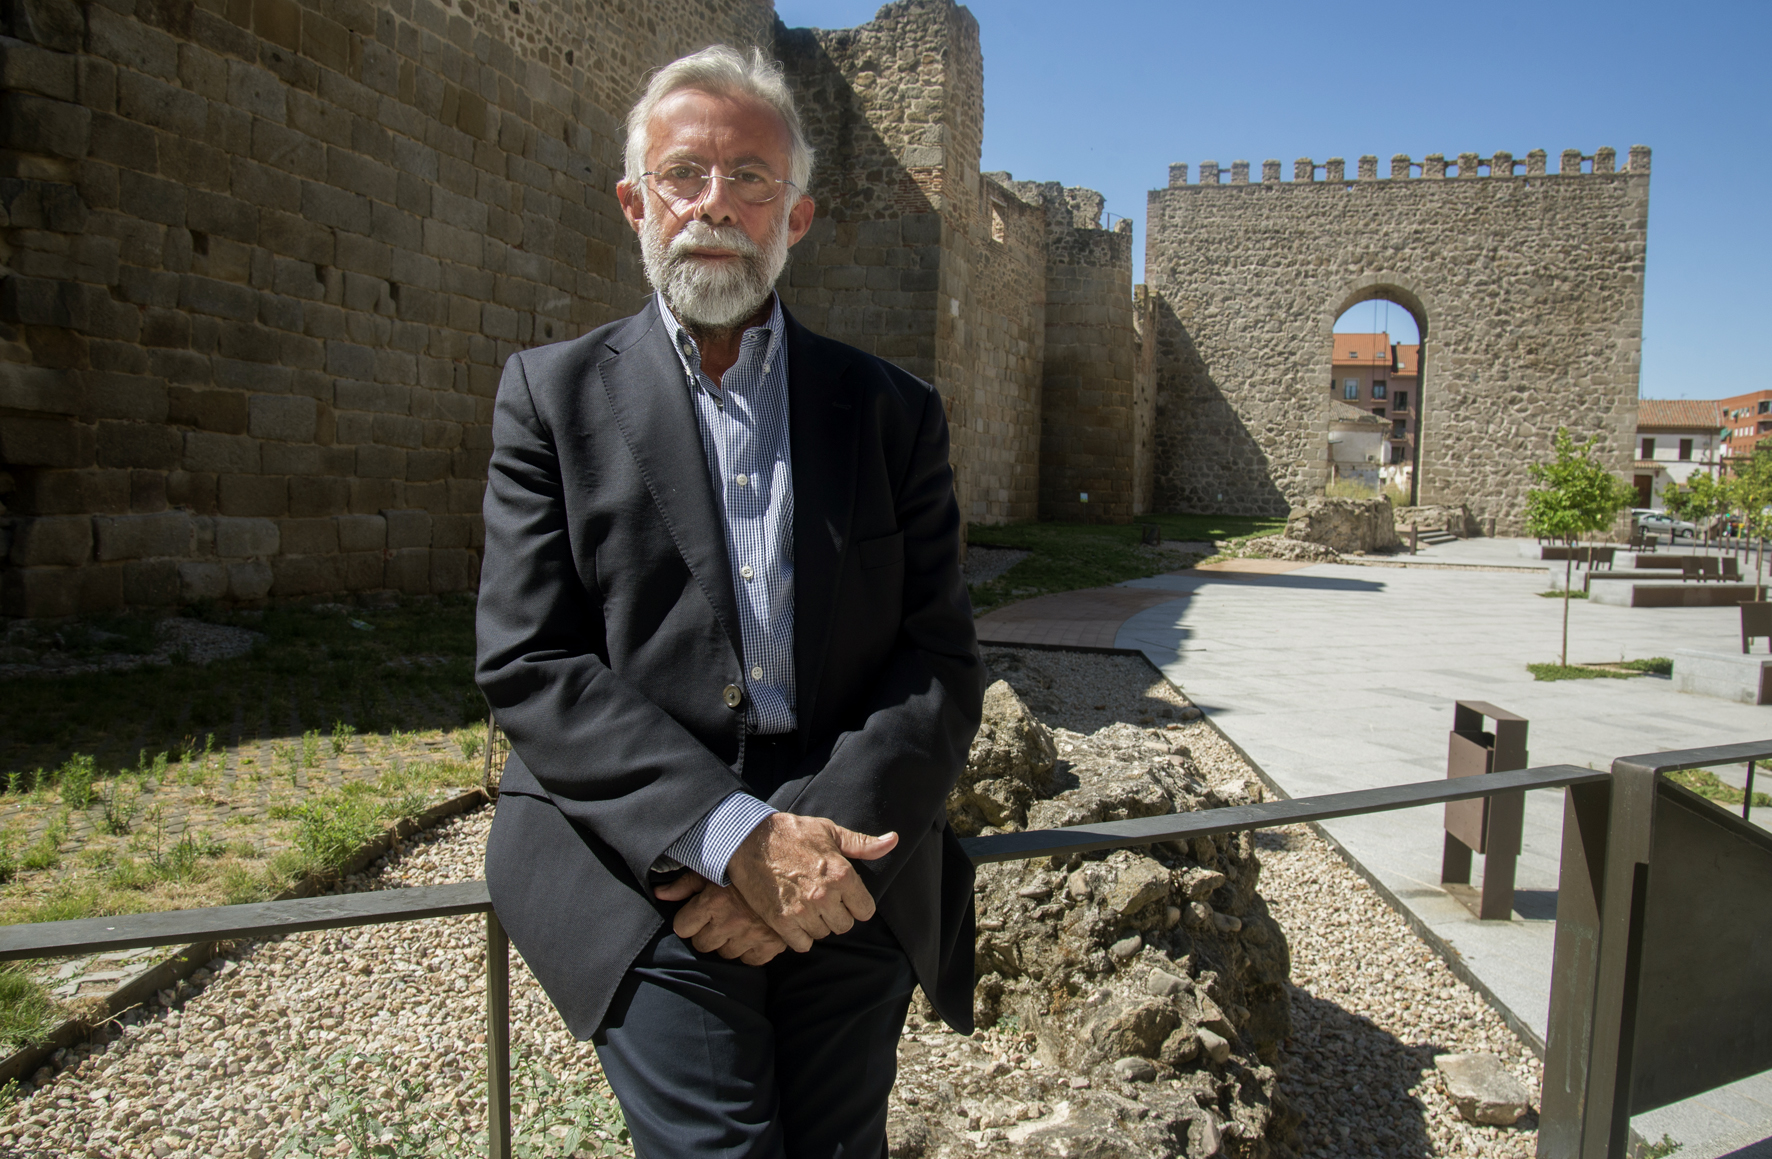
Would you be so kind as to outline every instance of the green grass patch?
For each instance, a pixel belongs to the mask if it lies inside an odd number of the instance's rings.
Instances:
[[[1624,672],[1600,668],[1575,665],[1565,665],[1554,663],[1539,663],[1526,665],[1536,681],[1547,681],[1612,678],[1617,679],[1632,679],[1639,673],[1633,672]]]
[[[1710,769],[1675,770],[1664,775],[1670,780],[1708,799],[1723,804],[1737,806],[1743,804],[1743,790],[1730,786],[1722,781]],[[1753,806],[1758,807],[1772,806],[1772,795],[1756,791],[1753,796]]]
[[[39,1043],[61,1018],[58,1007],[43,988],[12,963],[0,964],[0,1043],[13,1050]]]
[[[1564,598],[1565,593],[1559,589],[1550,589],[1538,593],[1541,597],[1560,599]],[[1584,600],[1589,598],[1589,593],[1582,591],[1571,591],[1567,594],[1569,599]]]
[[[1671,675],[1673,668],[1673,662],[1671,658],[1661,657],[1622,661],[1619,666],[1645,673],[1660,675]]]
[[[1226,516],[1155,515],[1138,517],[1133,523],[1122,525],[1045,522],[969,526],[968,545],[1026,550],[1032,554],[998,578],[970,588],[975,612],[984,612],[1012,601],[1047,594],[1104,586],[1173,570],[1178,566],[1176,555],[1141,545],[1141,523],[1156,523],[1161,529],[1163,541],[1224,541],[1279,533],[1285,521]]]
[[[263,634],[263,643],[246,656],[203,664],[152,665],[129,671],[9,679],[0,688],[0,780],[11,794],[57,789],[70,807],[83,810],[106,769],[136,769],[151,776],[191,754],[266,737],[293,738],[283,770],[312,768],[329,748],[335,753],[359,733],[444,728],[485,718],[485,706],[472,681],[474,608],[471,599],[449,598],[382,609],[319,610],[297,606],[238,612],[211,611],[203,618]],[[28,643],[79,657],[91,652],[150,652],[155,622],[145,615],[76,622]]]

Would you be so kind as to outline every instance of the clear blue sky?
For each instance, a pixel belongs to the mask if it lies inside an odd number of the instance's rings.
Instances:
[[[1633,143],[1653,148],[1642,389],[1645,398],[1707,398],[1772,388],[1765,347],[1772,338],[1772,4],[1765,0],[1676,4],[1623,0],[1347,5],[1143,2],[1055,3],[1045,0],[979,0],[967,5],[979,21],[986,72],[984,169],[1098,189],[1111,212],[1133,218],[1142,261],[1145,193],[1166,183],[1167,163],[1280,158],[1289,174],[1292,158],[1409,155],[1546,151],[1613,146],[1621,159]],[[788,26],[849,27],[871,19],[878,5],[854,0],[777,0],[777,11]]]

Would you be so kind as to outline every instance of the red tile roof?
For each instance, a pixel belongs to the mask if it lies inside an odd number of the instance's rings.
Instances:
[[[1719,403],[1711,400],[1662,400],[1640,399],[1637,430],[1701,430],[1713,433],[1726,424]]]
[[[1419,377],[1419,356],[1420,346],[1416,344],[1398,344],[1396,348],[1397,366],[1395,377]]]
[[[1333,334],[1332,363],[1337,366],[1351,365],[1389,367],[1391,363],[1391,346],[1388,333],[1337,333]]]

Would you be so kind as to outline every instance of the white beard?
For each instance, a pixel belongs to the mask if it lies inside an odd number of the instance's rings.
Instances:
[[[714,226],[692,219],[668,244],[662,235],[665,212],[652,212],[654,204],[649,194],[647,214],[640,233],[644,268],[651,285],[661,293],[679,321],[693,330],[730,331],[756,313],[767,300],[786,263],[789,246],[785,204],[766,241],[759,246],[737,225]],[[693,249],[721,249],[741,256],[738,263],[704,261],[689,252]]]

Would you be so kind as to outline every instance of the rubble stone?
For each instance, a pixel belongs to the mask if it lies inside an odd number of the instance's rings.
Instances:
[[[1434,1061],[1446,1090],[1462,1117],[1473,1123],[1511,1126],[1529,1110],[1531,1095],[1525,1084],[1509,1070],[1497,1055],[1485,1052],[1438,1055]]]

